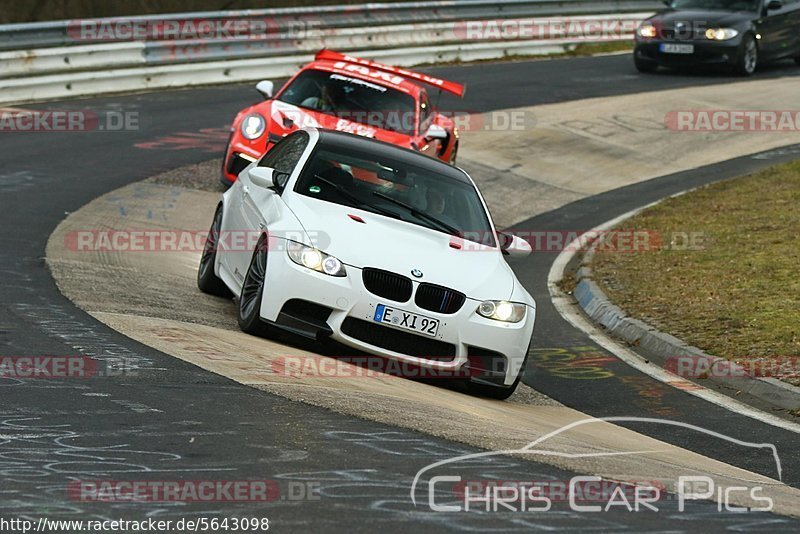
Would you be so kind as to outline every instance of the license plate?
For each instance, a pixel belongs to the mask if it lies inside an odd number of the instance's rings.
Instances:
[[[690,44],[680,44],[662,43],[660,46],[660,51],[664,53],[679,54],[694,54],[694,45]]]
[[[376,309],[373,321],[384,324],[434,337],[438,334],[439,320],[379,304]]]

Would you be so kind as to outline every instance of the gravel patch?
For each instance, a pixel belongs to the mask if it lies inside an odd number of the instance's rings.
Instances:
[[[146,179],[144,183],[153,183],[163,185],[173,186],[209,192],[223,192],[227,189],[219,180],[221,163],[219,158],[201,162],[202,163],[188,165],[165,172]]]

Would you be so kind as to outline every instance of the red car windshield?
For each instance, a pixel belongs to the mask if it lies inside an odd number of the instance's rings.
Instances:
[[[411,136],[416,133],[416,109],[414,97],[400,91],[360,79],[341,74],[311,69],[301,72],[276,98],[283,102],[350,121]]]

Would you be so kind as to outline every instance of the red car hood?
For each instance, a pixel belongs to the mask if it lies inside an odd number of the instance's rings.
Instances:
[[[403,147],[411,147],[412,138],[408,135],[349,120],[320,112],[314,111],[276,100],[272,100],[262,104],[258,109],[269,121],[268,130],[274,134],[283,136],[303,127],[311,127],[342,131],[376,139]]]

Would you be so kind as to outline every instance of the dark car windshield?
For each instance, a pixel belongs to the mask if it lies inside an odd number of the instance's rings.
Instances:
[[[308,69],[300,73],[278,96],[278,100],[297,106],[377,128],[393,131],[414,136],[416,129],[416,109],[414,97],[395,89],[341,74],[312,69]]]
[[[495,240],[487,214],[475,187],[466,178],[462,180],[421,167],[364,152],[349,150],[345,153],[337,151],[335,147],[319,147],[306,166],[294,189],[296,193],[324,201],[362,209],[448,234],[452,234],[495,248]]]
[[[761,4],[760,0],[672,0],[671,7],[675,9],[690,9],[713,10],[738,11],[757,11]]]

